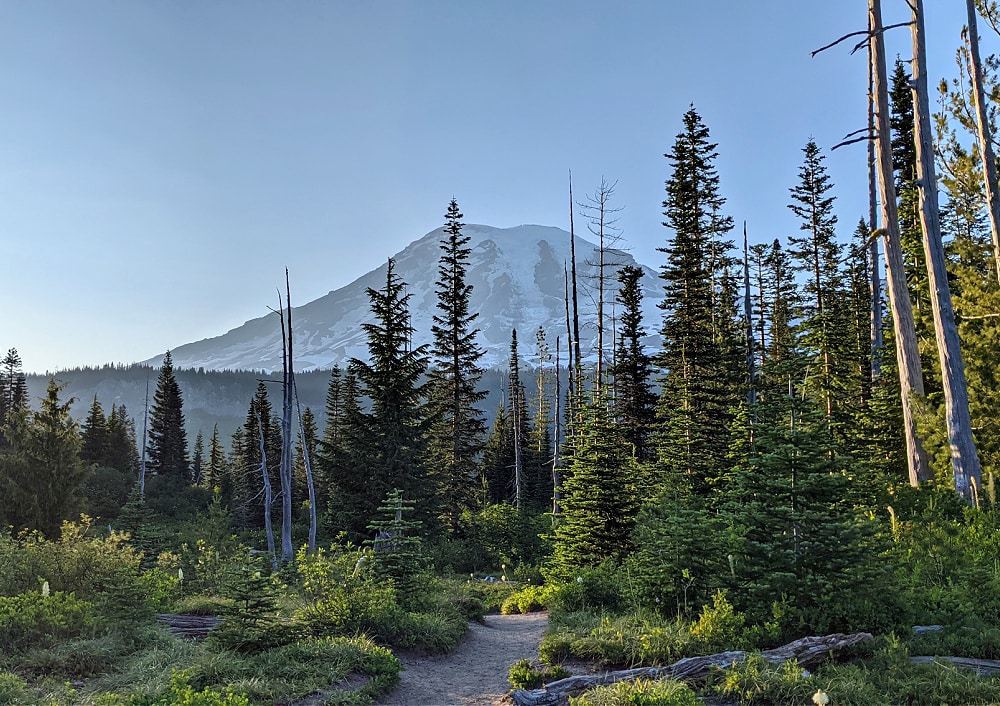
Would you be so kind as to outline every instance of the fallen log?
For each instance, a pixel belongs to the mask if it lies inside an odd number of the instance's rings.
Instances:
[[[914,656],[909,659],[912,664],[938,664],[945,663],[959,668],[973,670],[978,676],[988,676],[1000,674],[1000,661],[994,660],[973,659],[969,658],[944,656]]]
[[[221,619],[215,616],[206,615],[178,614],[159,614],[156,619],[167,626],[169,632],[178,636],[190,639],[201,639],[207,636],[209,632],[221,623]]]
[[[636,679],[658,679],[667,678],[692,680],[704,678],[714,668],[724,668],[733,666],[743,661],[753,653],[737,650],[705,656],[684,658],[668,666],[645,667],[595,674],[573,676],[550,683],[540,689],[528,690],[516,689],[510,695],[517,706],[554,706],[565,704],[570,696],[576,696],[591,688]],[[856,633],[847,635],[839,633],[821,637],[805,637],[777,648],[760,652],[761,658],[772,664],[779,665],[793,659],[802,667],[815,665],[834,653],[857,644],[873,639],[871,633]]]

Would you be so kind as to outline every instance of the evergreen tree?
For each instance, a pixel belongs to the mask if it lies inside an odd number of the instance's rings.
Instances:
[[[362,427],[357,380],[350,370],[344,372],[335,365],[329,382],[325,405],[326,421],[323,438],[318,441],[316,471],[316,490],[321,510],[326,514],[334,513],[328,518],[332,527],[339,531],[348,519],[342,516],[350,511],[345,502],[344,491],[356,486],[354,475],[354,458],[358,444],[354,438],[354,432]]]
[[[501,404],[496,413],[491,431],[484,447],[480,474],[483,497],[482,504],[484,510],[486,506],[512,502],[514,497],[513,486],[514,453],[513,426],[509,412],[506,405]]]
[[[272,488],[279,488],[278,466],[280,458],[281,438],[280,422],[274,414],[266,385],[263,381],[259,381],[256,391],[250,402],[243,427],[236,468],[242,481],[234,487],[233,505],[235,510],[234,515],[240,522],[258,528],[263,524],[261,503],[264,499],[261,490],[264,483],[261,473],[262,460],[266,460],[266,468]],[[261,436],[263,436],[263,451],[266,458],[261,457]]]
[[[436,287],[438,313],[433,316],[433,366],[430,372],[432,403],[435,418],[429,441],[429,456],[432,473],[431,481],[438,515],[448,527],[453,528],[462,511],[473,507],[475,494],[476,460],[486,434],[485,418],[476,405],[485,398],[487,392],[477,389],[483,373],[479,363],[485,351],[475,342],[479,330],[473,327],[478,312],[470,312],[469,305],[472,287],[466,280],[470,237],[462,234],[461,214],[457,202],[452,199],[447,210]]]
[[[368,526],[369,534],[372,538],[364,542],[373,547],[373,566],[376,576],[393,584],[397,598],[402,607],[411,609],[423,590],[417,576],[424,566],[425,560],[421,552],[421,539],[419,533],[422,523],[407,517],[412,515],[414,507],[405,501],[400,489],[392,489],[377,510],[377,515]]]
[[[195,485],[202,486],[204,479],[204,441],[202,431],[198,430],[193,448],[192,467],[192,480]]]
[[[293,497],[296,504],[301,506],[309,501],[308,484],[305,457],[308,453],[311,468],[315,471],[319,435],[315,416],[310,408],[306,407],[302,412],[302,427],[305,439],[300,431],[298,435],[294,463],[293,486]]]
[[[800,302],[799,341],[805,355],[804,390],[823,405],[830,424],[837,426],[843,421],[839,403],[845,396],[844,383],[849,373],[849,322],[848,295],[841,269],[843,247],[836,239],[835,229],[837,218],[833,211],[834,197],[829,193],[832,188],[821,151],[812,139],[803,148],[804,160],[799,172],[799,183],[790,190],[792,201],[788,207],[799,219],[802,236],[790,236],[788,253],[794,270],[804,275],[803,295]]]
[[[520,362],[516,329],[512,329],[509,363],[508,395],[510,402],[510,417],[513,452],[510,464],[513,469],[512,495],[515,505],[519,511],[524,510],[525,483],[524,470],[525,448],[529,434],[529,426],[525,390],[520,378]]]
[[[538,362],[536,373],[536,386],[532,402],[535,417],[529,421],[522,452],[525,509],[531,512],[543,512],[552,507],[553,488],[552,465],[552,431],[550,425],[552,414],[552,402],[548,384],[549,377],[545,365],[551,361],[551,357],[543,328],[539,327],[536,333],[536,343]]]
[[[652,372],[652,359],[645,351],[643,343],[646,333],[642,320],[641,300],[642,296],[640,281],[644,271],[639,267],[628,265],[618,271],[620,287],[618,299],[623,308],[620,320],[619,338],[615,364],[612,371],[615,384],[615,414],[619,424],[623,427],[624,437],[634,450],[635,457],[642,463],[651,457],[649,435],[654,423],[656,396],[650,388]]]
[[[793,395],[770,414],[762,414],[772,421],[760,425],[756,438],[757,456],[737,479],[738,521],[743,533],[743,544],[733,571],[743,586],[744,609],[762,621],[772,615],[772,604],[782,599],[793,609],[784,628],[799,635],[804,630],[830,631],[849,628],[849,597],[859,592],[872,577],[867,573],[869,564],[864,548],[865,532],[846,503],[848,485],[847,460],[837,454],[823,412]]]
[[[80,441],[77,425],[70,414],[73,397],[64,402],[58,398],[62,387],[51,378],[39,410],[33,413],[24,408],[16,410],[6,423],[4,431],[11,444],[10,452],[0,455],[0,481],[5,487],[7,523],[19,528],[39,531],[51,539],[57,536],[62,522],[73,517],[78,501],[78,490],[86,474],[86,469],[79,459]]]
[[[171,480],[177,483],[186,484],[190,482],[190,467],[183,411],[183,402],[179,386],[174,375],[171,353],[167,350],[159,375],[150,412],[148,454],[148,469],[162,478]]]
[[[667,263],[661,267],[665,297],[660,306],[665,311],[661,335],[664,346],[655,361],[665,372],[661,379],[662,389],[658,411],[663,439],[659,446],[665,465],[681,470],[693,478],[695,493],[704,494],[719,471],[718,460],[724,456],[727,443],[726,433],[731,409],[741,395],[729,384],[743,374],[742,360],[738,370],[728,369],[731,345],[721,340],[723,332],[738,329],[730,322],[721,326],[724,309],[716,306],[718,295],[716,284],[724,270],[729,242],[718,242],[732,227],[732,218],[719,214],[725,200],[719,193],[719,179],[715,169],[716,145],[709,141],[709,131],[693,107],[683,117],[684,127],[667,156],[674,171],[666,183],[667,197],[664,203],[665,226],[674,232],[667,246],[658,250],[667,255]]]
[[[10,348],[0,363],[0,430],[4,427],[8,418],[28,408],[26,377],[21,368],[22,364],[20,356],[15,348]],[[0,433],[0,450],[9,444],[5,436]]]
[[[80,431],[81,441],[80,458],[83,463],[90,464],[103,465],[108,456],[109,442],[108,422],[97,396],[95,395],[90,409]]]
[[[563,472],[560,521],[554,530],[553,553],[548,572],[553,577],[565,580],[576,576],[581,568],[597,565],[609,559],[620,563],[632,549],[630,539],[638,506],[633,481],[637,473],[636,462],[625,440],[622,427],[609,418],[607,398],[590,399],[579,411],[581,421],[567,443],[573,445],[572,453]]]
[[[368,340],[369,360],[351,359],[350,369],[357,379],[362,393],[370,402],[370,411],[359,412],[356,419],[351,421],[352,444],[357,464],[353,472],[339,479],[344,502],[349,509],[347,529],[357,536],[363,534],[382,501],[392,489],[397,488],[421,507],[427,503],[428,497],[424,460],[428,422],[425,399],[426,385],[421,379],[426,369],[425,347],[411,348],[413,330],[408,309],[409,294],[405,293],[405,284],[395,272],[395,262],[389,259],[384,289],[367,289],[374,321],[362,325]]]
[[[117,405],[113,404],[112,409],[107,418],[107,456],[101,461],[101,465],[119,470],[133,478],[137,478],[140,464],[134,420],[129,417],[125,405]]]
[[[209,442],[209,450],[204,475],[204,486],[214,491],[218,488],[219,496],[226,497],[226,489],[229,484],[229,470],[224,448],[219,435],[218,424],[215,424]]]

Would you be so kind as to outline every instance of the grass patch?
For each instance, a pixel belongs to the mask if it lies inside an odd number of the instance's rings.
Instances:
[[[668,680],[637,680],[629,682],[619,682],[608,686],[598,687],[578,697],[570,697],[569,702],[570,706],[698,706],[702,703],[696,694],[686,685],[680,682]]]

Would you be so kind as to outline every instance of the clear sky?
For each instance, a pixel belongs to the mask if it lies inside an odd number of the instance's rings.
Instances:
[[[291,271],[293,304],[303,304],[350,282],[441,223],[453,195],[469,221],[502,227],[530,223],[568,227],[567,171],[571,170],[579,200],[605,177],[618,181],[616,196],[625,237],[637,259],[656,268],[667,232],[660,224],[668,152],[687,106],[694,103],[719,145],[718,167],[729,214],[748,225],[752,242],[785,237],[798,226],[786,203],[809,137],[825,148],[865,125],[866,52],[849,55],[849,44],[810,59],[810,51],[866,24],[866,0],[415,0],[177,1],[116,0],[9,2],[0,3],[0,352],[16,346],[29,372],[142,360],[187,342],[223,333],[275,305],[285,266]],[[867,211],[866,150],[860,145],[836,151],[828,160],[844,238]],[[966,5],[957,0],[926,0],[931,80],[952,76]],[[907,19],[904,0],[883,0],[886,24]],[[906,29],[890,32],[889,55],[910,53]],[[982,24],[984,54],[995,51],[1000,40]]]

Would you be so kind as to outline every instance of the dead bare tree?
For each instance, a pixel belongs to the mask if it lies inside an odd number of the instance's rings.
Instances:
[[[995,262],[998,279],[1000,279],[1000,193],[998,187],[996,168],[996,160],[993,148],[985,96],[983,70],[979,48],[978,27],[976,9],[974,0],[966,0],[968,17],[967,38],[970,63],[969,72],[972,85],[977,129],[977,134],[984,173],[985,193],[987,200]]]
[[[951,449],[952,465],[956,492],[968,502],[973,502],[981,484],[981,470],[972,432],[964,367],[951,298],[940,228],[937,187],[932,140],[926,68],[926,54],[923,0],[909,0],[913,18],[911,29],[913,53],[913,72],[911,84],[913,95],[917,180],[924,251],[927,264],[931,304],[945,400],[947,432]]]
[[[881,8],[880,0],[869,0],[869,35],[873,93],[875,97],[875,138],[879,192],[881,197],[881,212],[882,228],[875,232],[882,236],[886,260],[886,272],[890,305],[892,309],[908,465],[910,485],[916,487],[933,477],[927,456],[917,432],[913,406],[916,398],[924,396],[924,389],[911,303],[907,286],[900,242],[892,160],[888,94]]]
[[[582,359],[580,341],[576,259],[575,252],[574,205],[572,190],[572,176],[570,171],[569,178],[570,231],[571,288],[572,292],[572,316],[573,324],[572,341],[573,359],[571,364],[575,371],[575,380],[578,388],[575,392],[579,393],[582,388],[581,372],[582,368]]]
[[[264,498],[264,525],[268,552],[273,570],[277,572],[278,566],[273,529],[271,519],[271,508],[273,500],[273,494],[267,467],[265,440],[261,416],[258,409],[257,415],[259,442],[261,461],[260,467],[263,480]]]
[[[619,267],[621,263],[609,256],[621,239],[621,229],[617,226],[618,218],[617,214],[624,210],[620,207],[612,207],[610,203],[618,181],[610,183],[602,176],[600,184],[592,195],[588,195],[586,201],[578,204],[588,220],[588,230],[598,239],[597,261],[587,259],[586,264],[596,270],[595,278],[597,282],[595,295],[597,340],[596,363],[594,383],[594,393],[599,393],[603,385],[604,365],[604,300],[606,276],[606,269]]]
[[[880,354],[884,344],[881,281],[879,266],[878,238],[871,238],[868,243],[870,268],[870,332],[871,344],[870,357],[871,365],[870,377],[873,383],[878,376],[880,369]],[[868,138],[867,143],[869,206],[869,217],[868,230],[873,233],[878,227],[878,181],[876,163],[875,136],[875,107],[874,76],[871,43],[868,43],[869,70],[868,105]]]
[[[307,552],[312,555],[316,550],[317,515],[315,487],[308,441],[304,425],[302,412],[294,376],[292,376],[291,381],[293,394],[297,412],[299,431],[301,439],[303,459],[306,476],[309,507],[310,524],[307,545]]]

